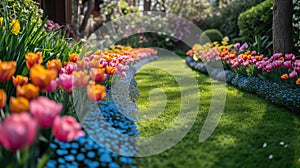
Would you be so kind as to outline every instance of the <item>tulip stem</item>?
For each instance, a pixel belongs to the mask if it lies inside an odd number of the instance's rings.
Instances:
[[[3,109],[0,110],[1,115],[1,119],[4,119],[5,117],[5,115]]]

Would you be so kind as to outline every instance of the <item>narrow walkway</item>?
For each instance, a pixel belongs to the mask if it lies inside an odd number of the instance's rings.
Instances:
[[[193,89],[193,83],[182,85],[178,80],[178,71],[182,73],[181,80],[186,80],[185,77],[190,78],[194,78],[198,81],[199,97],[199,111],[192,114],[196,114],[196,119],[194,124],[190,123],[192,126],[188,133],[176,145],[165,151],[156,155],[146,157],[136,158],[138,167],[176,168],[174,167],[190,168],[213,167],[300,167],[300,122],[299,117],[282,108],[274,106],[254,95],[243,92],[230,86],[226,86],[226,103],[220,120],[216,128],[210,137],[205,142],[199,142],[199,135],[207,117],[212,99],[212,90],[218,82],[210,78],[195,71],[191,71],[186,74],[184,69],[190,69],[185,64],[183,59],[179,61],[172,56],[162,56],[156,61],[146,64],[138,72],[135,78],[138,83],[138,89],[140,93],[137,104],[140,109],[138,125],[142,137],[148,137],[160,134],[165,130],[174,127],[174,122],[180,113],[183,99],[188,100],[198,96],[196,91],[190,92],[190,96],[182,97],[182,92]],[[184,125],[178,124],[178,127],[189,127],[188,125]],[[166,67],[175,71],[170,71],[161,67]],[[181,121],[186,124],[187,120]],[[194,106],[191,102],[190,106]]]

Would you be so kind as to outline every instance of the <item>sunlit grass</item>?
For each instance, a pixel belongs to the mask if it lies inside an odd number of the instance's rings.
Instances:
[[[283,109],[270,104],[255,95],[243,92],[231,86],[227,86],[227,95],[225,108],[218,126],[210,137],[205,142],[201,143],[198,141],[199,135],[209,110],[211,98],[211,82],[215,82],[208,77],[208,76],[193,72],[198,81],[200,94],[200,100],[199,112],[195,123],[187,135],[176,145],[170,149],[157,155],[143,158],[136,158],[138,167],[189,167],[193,168],[204,167],[300,167],[300,162],[298,161],[300,157],[300,122],[299,117]],[[138,82],[138,89],[141,95],[138,100],[137,104],[141,110],[139,115],[141,120],[138,124],[142,136],[148,136],[157,134],[167,128],[169,124],[177,116],[180,106],[180,90],[178,85],[172,76],[168,73],[159,69],[149,68],[146,65],[144,69],[140,70],[135,77]],[[143,114],[144,110],[150,107],[150,102],[148,98],[149,92],[156,88],[160,88],[166,94],[167,100],[165,109],[154,119],[147,119],[147,115]],[[149,64],[155,64],[162,60],[158,60]],[[262,147],[265,142],[267,147]],[[189,89],[188,87],[181,89]],[[176,63],[173,67],[176,68]]]

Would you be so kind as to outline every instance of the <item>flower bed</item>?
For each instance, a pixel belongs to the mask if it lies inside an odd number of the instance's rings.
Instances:
[[[51,159],[46,163],[48,168],[61,166],[70,167],[124,167],[126,166],[135,167],[133,157],[123,156],[107,150],[112,148],[119,149],[127,149],[126,153],[133,155],[139,151],[135,145],[135,141],[131,142],[132,141],[120,137],[116,139],[113,129],[115,129],[124,135],[133,136],[138,136],[139,134],[133,118],[125,114],[127,110],[131,114],[135,114],[136,107],[135,105],[135,101],[138,96],[138,92],[136,88],[136,81],[132,78],[136,71],[138,69],[144,64],[150,61],[157,59],[157,56],[152,56],[139,60],[126,71],[127,76],[121,80],[123,84],[118,83],[117,88],[126,92],[119,92],[117,93],[109,91],[105,99],[99,102],[99,109],[92,109],[85,119],[83,127],[87,132],[88,135],[92,135],[92,138],[88,136],[81,137],[71,142],[60,142],[56,138],[50,146],[52,150]],[[111,94],[116,94],[122,102],[120,101],[113,101]],[[124,89],[124,86],[129,85],[128,90]],[[99,142],[100,140],[100,145],[94,141],[95,139]],[[124,93],[129,92],[129,96]],[[106,121],[109,124],[105,125]]]
[[[224,71],[211,67],[214,61],[218,61],[222,62],[226,77],[226,82],[227,82],[241,89],[258,95],[278,105],[283,106],[295,112],[299,112],[300,104],[300,62],[294,54],[285,54],[277,53],[269,57],[264,56],[256,51],[251,51],[247,43],[241,44],[239,43],[228,45],[228,38],[224,38],[220,45],[218,42],[211,43],[207,43],[204,45],[197,44],[190,50],[187,53],[186,63],[194,69],[203,73],[208,73],[206,68],[213,69],[210,75],[214,78],[219,79],[224,75]]]

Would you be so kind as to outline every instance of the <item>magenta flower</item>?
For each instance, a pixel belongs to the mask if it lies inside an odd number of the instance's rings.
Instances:
[[[243,45],[239,48],[239,52],[243,52],[249,47],[247,43],[243,43]]]
[[[0,144],[10,151],[14,151],[25,148],[25,147],[29,146],[33,143],[36,138],[37,129],[37,125],[36,120],[33,119],[29,113],[15,113],[10,116],[6,117],[0,126]]]
[[[59,78],[56,79],[56,81],[58,85],[59,86],[63,89],[68,90],[68,91],[72,89],[73,83],[72,85],[73,75],[69,74],[61,74],[60,73]]]
[[[59,115],[62,110],[62,104],[56,102],[51,100],[46,97],[40,97],[36,100],[31,101],[30,106],[30,111],[36,119],[41,127],[42,128],[48,128],[52,126],[55,118]]]
[[[235,51],[236,49],[238,51],[241,45],[240,43],[238,43],[234,44]]]
[[[285,61],[283,64],[286,69],[287,67],[287,69],[292,67],[293,66],[291,61]]]
[[[57,86],[57,84],[56,80],[52,80],[50,83],[45,89],[46,92],[51,92],[55,90],[56,90]]]
[[[84,131],[81,128],[81,126],[73,117],[69,116],[64,116],[62,117],[57,117],[54,122],[53,131],[54,136],[60,141],[65,142],[71,141],[78,137],[85,135]]]
[[[296,78],[297,76],[297,72],[295,71],[291,71],[293,72],[289,73],[289,78]]]
[[[286,60],[290,60],[294,61],[295,59],[295,55],[293,54],[285,54],[285,56]]]

